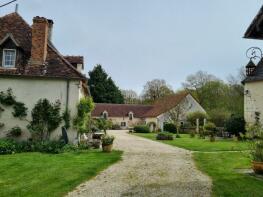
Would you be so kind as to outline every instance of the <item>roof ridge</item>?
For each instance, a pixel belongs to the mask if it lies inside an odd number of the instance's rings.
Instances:
[[[0,19],[3,18],[8,17],[12,15],[14,15],[20,17],[25,24],[31,29],[31,25],[18,13],[17,12],[14,12],[10,13],[0,17]]]

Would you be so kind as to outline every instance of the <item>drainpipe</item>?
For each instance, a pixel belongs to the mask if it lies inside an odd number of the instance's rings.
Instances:
[[[66,93],[66,110],[68,110],[69,100],[69,84],[70,80],[68,78],[67,80]]]

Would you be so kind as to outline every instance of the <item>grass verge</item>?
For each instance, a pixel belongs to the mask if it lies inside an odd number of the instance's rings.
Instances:
[[[198,168],[205,173],[211,177],[213,181],[213,196],[242,197],[246,197],[250,196],[257,197],[263,197],[263,179],[259,179],[245,173],[239,173],[238,171],[245,169],[251,169],[251,164],[250,159],[248,153],[236,152],[210,153],[194,152],[194,159]]]
[[[193,151],[211,152],[218,151],[235,151],[248,150],[250,145],[246,142],[232,141],[234,140],[228,139],[218,140],[214,142],[211,142],[207,139],[200,139],[196,136],[195,138],[189,138],[191,137],[187,134],[180,134],[181,138],[175,138],[175,135],[174,137],[175,139],[170,141],[168,140],[156,140],[156,134],[154,133],[134,133],[134,135],[146,138],[160,142],[182,148]]]
[[[73,153],[53,154],[29,153],[25,153],[10,155],[0,155],[0,196],[62,196],[73,189],[81,183],[93,177],[105,168],[121,159],[122,151],[114,151],[111,153],[104,153],[100,151],[92,150],[85,152]]]

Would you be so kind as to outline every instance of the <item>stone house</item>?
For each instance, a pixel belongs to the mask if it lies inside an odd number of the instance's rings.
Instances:
[[[257,48],[252,49],[251,58],[249,62],[246,67],[246,77],[243,81],[244,87],[244,116],[247,123],[255,123],[256,112],[259,112],[261,115],[260,120],[263,125],[263,68],[263,59],[261,49]],[[245,33],[244,38],[251,39],[256,39],[263,40],[263,6],[260,10],[250,25]],[[253,61],[258,58],[260,60],[257,64]]]
[[[23,102],[28,109],[28,114],[24,121],[13,117],[11,108],[6,107],[4,112],[1,113],[0,120],[5,125],[0,130],[0,137],[5,137],[8,130],[16,126],[21,127],[23,132],[20,139],[26,139],[30,138],[30,133],[26,127],[31,117],[31,111],[39,99],[45,98],[52,102],[59,100],[61,103],[61,110],[64,111],[67,107],[71,113],[71,117],[75,116],[77,111],[76,106],[81,98],[88,95],[87,79],[82,73],[84,66],[83,57],[79,56],[62,56],[52,43],[52,37],[53,21],[42,17],[34,17],[31,27],[18,13],[13,13],[0,17],[0,91],[5,91],[9,88],[11,88],[18,102]],[[71,142],[76,138],[76,131],[71,128],[67,133]],[[56,131],[52,133],[52,138],[58,138],[62,135],[60,126]]]
[[[179,114],[178,120],[182,125],[186,123],[186,118],[187,114],[191,112],[200,111],[206,113],[202,106],[197,102],[191,94],[185,92],[181,92],[174,95],[167,96],[157,101],[152,105],[120,104],[116,104],[96,103],[95,109],[92,113],[92,118],[103,118],[111,120],[114,124],[118,124],[122,129],[126,129],[134,126],[140,124],[148,124],[154,129],[158,128],[163,129],[164,122],[170,122],[171,120],[170,114],[174,112]]]

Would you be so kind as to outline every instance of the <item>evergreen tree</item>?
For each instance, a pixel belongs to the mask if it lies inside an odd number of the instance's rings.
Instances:
[[[104,70],[101,65],[96,65],[93,70],[89,72],[89,77],[88,83],[90,88],[91,96],[92,96],[95,103],[120,103],[120,104],[124,103],[124,99],[119,88],[116,85],[112,79]]]

